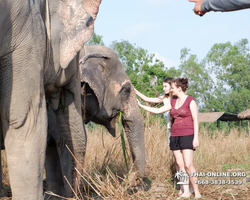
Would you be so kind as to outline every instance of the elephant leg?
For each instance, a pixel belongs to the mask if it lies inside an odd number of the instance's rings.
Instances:
[[[0,142],[1,146],[0,153],[0,191],[2,188],[2,159],[1,150],[4,149],[3,140],[3,135],[2,130],[1,119],[0,122]],[[1,191],[0,194],[1,196]]]
[[[38,200],[43,199],[43,174],[47,132],[47,118],[45,100],[45,94],[43,84],[43,73],[45,56],[45,38],[41,29],[42,25],[38,22],[33,22],[39,27],[35,27],[37,35],[31,31],[27,32],[25,36],[26,40],[21,40],[22,44],[16,44],[13,51],[0,58],[0,117],[3,133],[6,151],[8,168],[13,200]],[[18,32],[18,36],[25,34]],[[11,41],[20,41],[16,38]],[[36,44],[41,44],[38,49]],[[33,33],[37,37],[33,39]],[[25,42],[32,43],[29,45]]]
[[[58,124],[57,126],[57,121],[55,113],[52,109],[48,109],[48,138],[46,151],[45,164],[46,180],[46,184],[47,190],[61,196],[63,196],[64,192],[64,185],[59,156],[58,152],[58,148],[59,144],[62,144],[63,139],[61,133],[60,135],[60,130]],[[45,193],[45,199],[51,199],[50,194]]]
[[[84,127],[82,118],[80,100],[78,105],[76,99],[81,95],[75,95],[65,88],[63,91],[65,103],[65,107],[62,111],[60,109],[56,112],[58,125],[60,126],[60,133],[63,137],[63,141],[57,142],[61,166],[62,173],[64,177],[64,187],[65,197],[72,197],[73,193],[70,186],[76,191],[79,186],[80,182],[80,175],[76,172],[75,168],[81,173],[85,154],[86,148],[86,133]],[[66,147],[66,144],[71,151],[77,160],[77,161],[73,158],[69,151]],[[79,90],[80,88],[80,81],[79,83]]]
[[[60,161],[55,140],[51,137],[50,136],[50,140],[48,142],[46,150],[45,166],[46,178],[46,182],[47,190],[52,192],[58,195],[62,196],[64,192],[63,187],[64,189],[63,177],[62,175]],[[49,195],[45,194],[45,199],[49,199]]]
[[[32,98],[27,110],[21,108],[25,106],[21,103],[15,102],[18,110],[12,110],[12,105],[10,108],[9,124],[5,119],[3,125],[5,133],[5,142],[7,161],[13,200],[32,200],[36,199],[38,200],[43,199],[43,174],[45,154],[47,130],[46,115],[45,98],[40,99],[40,91],[38,91],[36,95],[36,100]],[[19,97],[20,102],[26,102]]]

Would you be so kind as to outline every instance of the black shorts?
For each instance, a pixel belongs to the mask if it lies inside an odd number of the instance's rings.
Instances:
[[[184,136],[170,136],[170,149],[173,150],[178,150],[189,149],[193,149],[193,144],[194,134],[190,135]]]

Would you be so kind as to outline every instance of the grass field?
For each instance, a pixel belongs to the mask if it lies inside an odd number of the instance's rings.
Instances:
[[[85,183],[84,194],[78,196],[74,199],[83,199],[83,195],[88,199],[117,199],[132,200],[136,199],[140,200],[145,199],[151,200],[158,199],[176,199],[178,191],[176,187],[176,181],[173,177],[175,172],[173,157],[167,143],[167,136],[166,127],[156,121],[151,125],[145,126],[146,171],[145,179],[143,178],[144,187],[130,190],[127,176],[130,172],[125,165],[120,136],[118,132],[115,139],[108,133],[104,127],[100,126],[92,130],[87,130],[88,140],[86,159],[84,167],[85,171],[83,176],[89,184]],[[240,185],[229,184],[200,184],[199,188],[202,195],[202,199],[215,200],[213,199],[224,200],[243,200],[250,199],[250,183],[246,183],[247,177],[250,177],[250,141],[247,134],[243,130],[231,129],[230,134],[226,137],[223,131],[215,132],[212,137],[210,132],[204,127],[199,133],[200,146],[194,153],[194,161],[197,172],[242,172],[246,173],[246,177],[239,177],[231,178],[231,180],[240,180],[244,183]],[[4,196],[10,196],[6,163],[6,159],[4,156],[4,151],[2,151],[3,181],[4,185],[2,190]],[[202,181],[212,180],[229,181],[230,177],[198,177]],[[129,151],[128,143],[126,141],[126,146],[129,168],[131,168],[132,163]]]

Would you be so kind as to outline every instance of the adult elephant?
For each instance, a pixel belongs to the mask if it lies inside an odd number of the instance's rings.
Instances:
[[[115,125],[120,111],[123,111],[122,117],[122,121],[128,140],[132,156],[134,163],[133,168],[134,172],[130,177],[133,185],[138,184],[138,181],[134,182],[139,176],[143,176],[145,171],[145,155],[144,132],[143,121],[140,110],[136,101],[136,96],[131,83],[116,53],[109,48],[98,45],[85,45],[80,52],[80,64],[81,76],[83,84],[82,89],[82,103],[83,117],[86,123],[92,121],[105,126],[111,135],[115,136]]]
[[[54,112],[65,144],[61,147],[59,156],[67,159],[66,163],[61,163],[64,167],[63,173],[71,185],[76,189],[79,180],[73,167],[80,169],[79,165],[74,161],[65,148],[66,143],[81,163],[86,149],[81,141],[85,141],[84,126],[82,122],[79,74],[78,70],[79,56],[78,52],[93,33],[93,23],[97,14],[101,0],[49,0],[26,0],[22,1],[0,0],[0,106],[0,131],[3,136],[6,150],[8,167],[13,200],[20,199],[38,200],[43,199],[43,189],[42,185],[47,133],[46,95],[49,106]],[[64,196],[69,197],[72,193],[66,181],[62,181]],[[60,98],[63,94],[64,111],[59,108]]]

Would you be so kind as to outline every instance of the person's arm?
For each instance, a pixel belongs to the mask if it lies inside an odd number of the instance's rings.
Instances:
[[[203,12],[214,11],[231,11],[243,9],[250,8],[250,1],[248,0],[204,0],[202,4],[201,5],[201,9]]]
[[[163,102],[163,96],[161,99],[160,97],[152,98],[146,96],[141,93],[136,89],[134,88],[136,94],[143,100],[147,102],[154,103],[159,103]]]
[[[199,141],[198,137],[199,129],[198,114],[198,107],[195,101],[193,99],[190,104],[190,108],[192,116],[194,127],[194,132],[193,147],[194,149],[198,147],[199,145]]]
[[[196,14],[203,13],[203,14],[210,11],[233,11],[243,9],[250,8],[250,0],[189,0],[189,2],[193,2],[196,3],[195,8],[194,6],[194,11]]]
[[[170,102],[159,108],[155,108],[147,106],[141,104],[139,100],[137,100],[139,106],[145,110],[155,114],[160,114],[168,111],[171,110],[172,107],[171,106]]]

